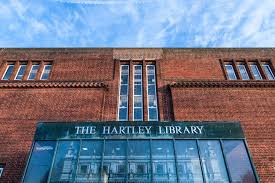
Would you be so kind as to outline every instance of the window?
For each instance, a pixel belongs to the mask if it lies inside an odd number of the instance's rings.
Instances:
[[[262,80],[262,77],[259,70],[257,65],[255,64],[250,64],[251,70],[253,75],[256,81],[257,80]]]
[[[271,68],[269,64],[263,64],[262,66],[264,71],[266,75],[269,80],[275,80],[275,78]]]
[[[23,77],[27,66],[26,64],[22,64],[21,66],[20,64],[18,71],[16,75],[15,80],[22,80]]]
[[[46,80],[50,77],[49,76],[51,69],[52,65],[50,64],[46,64],[48,65],[44,65],[44,66],[41,77],[40,79],[42,80]]]
[[[151,121],[158,121],[158,103],[157,99],[156,84],[156,78],[155,69],[155,65],[147,65],[147,89],[148,107],[148,120]]]
[[[129,66],[127,65],[121,65],[120,70],[120,87],[119,96],[118,119],[120,121],[127,121],[128,119],[128,97],[129,79]]]
[[[134,87],[133,88],[133,120],[136,121],[142,121],[143,119],[143,90],[142,85],[143,87],[142,74],[142,65],[134,65],[134,74],[133,79],[134,77],[133,83]]]
[[[32,65],[28,78],[28,80],[34,80],[36,77],[37,71],[38,73],[39,65],[37,64],[33,64],[35,65]]]
[[[227,74],[229,80],[236,80],[237,78],[235,73],[234,68],[232,65],[226,64],[225,67]]]
[[[12,75],[14,68],[14,64],[8,64],[8,65],[5,72],[3,77],[2,80],[9,80],[11,75]]]
[[[237,66],[239,70],[241,77],[242,80],[249,80],[250,79],[245,66],[244,64],[238,64]]]

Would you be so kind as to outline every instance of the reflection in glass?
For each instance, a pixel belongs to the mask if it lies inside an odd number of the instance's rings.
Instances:
[[[39,65],[34,64],[36,65],[32,65],[31,70],[28,77],[28,80],[34,80],[36,77],[37,71],[38,73]]]
[[[105,144],[104,160],[103,165],[103,182],[113,183],[115,182],[116,183],[125,182],[126,178],[126,143],[128,143],[124,140],[107,140]]]
[[[149,140],[130,140],[128,143],[128,182],[134,183],[138,183],[140,182],[144,183],[147,182],[151,182],[150,157],[150,147]]]
[[[50,77],[49,76],[51,69],[52,65],[45,65],[41,76],[41,80],[46,80]]]
[[[78,162],[76,183],[77,182],[98,182],[100,181],[101,169],[101,164],[103,145],[103,141],[95,140],[91,141],[91,140],[84,141],[82,141],[80,150],[80,154]]]
[[[246,149],[242,140],[223,140],[223,144],[225,156],[227,161],[229,172],[233,183],[242,182],[252,183],[256,182],[256,181],[250,162]]]
[[[77,166],[77,160],[79,148],[79,141],[60,141],[57,150],[51,175],[50,183],[63,183],[74,182]]]
[[[202,174],[200,164],[196,142],[195,140],[176,140],[175,143],[175,147],[177,159],[177,163],[179,182],[182,183],[199,183],[203,182]]]
[[[119,95],[120,95],[119,99],[118,108],[118,120],[120,121],[124,121],[128,120],[128,98],[129,76],[129,66],[127,65],[121,65],[120,69],[120,91]]]
[[[198,142],[200,150],[200,155],[202,162],[202,168],[204,172],[205,181],[210,183],[215,182],[229,182],[226,170],[225,164],[222,153],[219,141],[217,140],[199,140]]]
[[[156,81],[155,69],[155,65],[147,65],[147,87],[148,111],[148,120],[151,121],[158,121],[158,109],[157,104]]]
[[[22,80],[24,74],[26,69],[27,65],[20,65],[19,69],[15,78],[15,80]]]
[[[12,74],[14,68],[14,64],[9,64],[7,67],[7,69],[2,79],[3,80],[9,80],[9,79]]]
[[[56,142],[54,141],[36,141],[34,146],[28,167],[24,180],[24,183],[33,182],[46,183],[48,178],[48,176],[50,169],[54,152],[56,144]]]
[[[133,97],[134,101],[133,112],[133,120],[138,121],[142,121],[143,119],[143,103],[142,96],[143,98],[142,85],[142,65],[134,65],[134,79],[133,83],[134,83]]]
[[[152,150],[153,178],[154,182],[158,183],[159,182],[176,182],[176,178],[175,159],[174,154],[173,141],[171,140],[152,140]]]
[[[271,80],[275,80],[275,77],[269,64],[263,64],[262,66],[265,72],[268,79]]]
[[[262,77],[259,70],[257,65],[256,64],[252,64],[250,65],[251,69],[251,70],[255,80],[262,80]]]
[[[237,66],[241,75],[242,80],[249,80],[250,79],[245,66],[246,65],[241,64],[237,65]]]
[[[233,66],[229,64],[228,64],[226,65],[225,66],[225,67],[227,74],[229,80],[236,80],[237,79]]]

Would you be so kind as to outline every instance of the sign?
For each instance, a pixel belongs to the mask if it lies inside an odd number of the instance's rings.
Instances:
[[[113,139],[138,138],[244,138],[243,132],[241,127],[238,122],[184,122],[186,121],[178,122],[119,122],[116,121],[112,122],[44,122],[38,123],[36,132],[35,136],[35,140],[47,140],[70,139],[100,139],[104,138]]]

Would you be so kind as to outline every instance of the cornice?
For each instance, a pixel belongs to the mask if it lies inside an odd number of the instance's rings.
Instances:
[[[181,81],[173,82],[168,85],[172,88],[275,88],[275,81],[234,81],[214,80],[183,80]]]
[[[22,82],[10,81],[1,81],[0,84],[0,89],[9,88],[103,88],[107,89],[108,87],[109,86],[101,82],[92,82],[86,81],[82,82],[70,81],[26,81]]]

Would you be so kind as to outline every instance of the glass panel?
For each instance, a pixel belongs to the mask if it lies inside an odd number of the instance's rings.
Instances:
[[[155,120],[156,122],[158,119],[157,113],[158,114],[157,108],[149,108],[149,120],[151,121]]]
[[[55,149],[56,143],[55,141],[37,141],[34,146],[27,170],[25,176],[24,181],[25,183],[29,182],[33,182],[46,183],[48,178],[48,176],[50,169]]]
[[[224,151],[228,166],[230,175],[232,180],[232,182],[236,183],[239,182],[247,182],[252,183],[256,182],[256,180],[251,165],[246,149],[242,140],[223,140],[223,143]]]
[[[157,107],[157,100],[156,96],[148,96],[149,103],[149,107]]]
[[[251,64],[253,65],[250,65],[252,72],[254,76],[255,80],[262,80],[262,77],[260,73],[257,65],[255,64]]]
[[[237,79],[234,69],[232,65],[225,65],[225,67],[227,74],[229,80],[236,80]]]
[[[225,164],[222,153],[219,141],[217,140],[199,140],[198,142],[200,150],[200,155],[202,162],[202,168],[204,172],[205,181],[208,182],[229,182],[226,170]]]
[[[135,83],[134,88],[134,95],[142,95],[142,85],[136,85]]]
[[[267,64],[263,64],[265,65],[262,65],[264,70],[266,74],[268,79],[271,80],[275,80],[274,74],[273,73],[269,65]]]
[[[128,93],[128,85],[121,85],[121,89],[120,87],[121,91],[120,89],[120,95],[127,95]]]
[[[142,107],[142,96],[134,96],[134,107]]]
[[[147,65],[147,75],[155,75],[155,66],[153,65]]]
[[[118,120],[123,121],[128,120],[128,96],[129,74],[129,66],[127,65],[121,65],[120,75],[121,73],[120,82],[120,94],[118,106],[119,110],[118,111]]]
[[[127,113],[128,115],[128,109],[126,108],[120,108],[119,111],[119,120],[121,121],[129,119],[128,118]]]
[[[26,65],[20,65],[20,67],[17,74],[15,79],[18,80],[22,80],[24,74],[26,69]]]
[[[176,154],[177,158],[177,162],[179,182],[182,183],[188,182],[189,183],[199,183],[203,182],[203,180],[200,163],[197,146],[195,140],[176,140],[175,143]]]
[[[122,107],[127,108],[128,104],[128,97],[123,95],[124,96],[120,96],[120,103],[119,107],[121,108]]]
[[[121,84],[128,84],[128,75],[121,75]]]
[[[155,86],[156,85],[148,85],[148,95],[156,95]]]
[[[29,77],[28,75],[28,80],[34,80],[36,77],[37,72],[39,67],[39,65],[33,65],[30,72]]]
[[[52,171],[50,181],[52,183],[63,183],[74,182],[76,172],[77,168],[77,160],[79,149],[79,142],[77,141],[60,141],[58,147],[56,154]]]
[[[142,114],[142,108],[134,108],[134,120],[137,121],[137,120],[141,121],[143,118],[143,114],[142,116],[143,112]]]
[[[152,149],[153,169],[153,178],[154,182],[158,183],[163,182],[176,182],[176,176],[175,161],[173,145],[173,141],[171,140],[152,140]]]
[[[3,78],[1,79],[5,80],[9,80],[10,77],[13,71],[14,67],[13,63],[12,65],[8,65],[8,66]]]
[[[122,65],[121,68],[121,74],[124,75],[128,75],[129,73],[128,65]]]
[[[148,75],[148,84],[155,84],[155,76],[153,75]]]
[[[246,69],[245,66],[246,65],[239,65],[237,66],[241,75],[242,80],[249,80],[250,79]]]
[[[100,181],[101,171],[101,161],[102,157],[103,141],[96,140],[92,141],[82,141],[81,147],[80,150],[80,154],[78,162],[77,175],[76,182],[98,182]]]
[[[50,65],[45,65],[44,68],[41,78],[41,80],[47,80],[49,77],[50,71],[52,66]]]
[[[118,140],[107,140],[105,144],[104,160],[103,165],[103,182],[114,183],[118,183],[125,182],[126,178],[126,148],[127,146],[126,141]]]
[[[151,182],[151,173],[150,154],[150,147],[149,140],[130,140],[128,143],[128,182],[135,183],[142,183]]]

